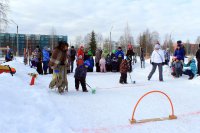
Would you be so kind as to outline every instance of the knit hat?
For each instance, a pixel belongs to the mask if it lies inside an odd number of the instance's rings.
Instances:
[[[156,44],[154,48],[156,49],[160,49],[160,45],[158,44]]]
[[[183,41],[179,40],[178,39],[177,44],[182,44],[182,42]]]

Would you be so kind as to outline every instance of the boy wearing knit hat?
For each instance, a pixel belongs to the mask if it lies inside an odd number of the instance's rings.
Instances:
[[[198,69],[197,73],[199,77],[200,73],[200,45],[199,43],[199,47],[196,53],[196,57],[198,65],[197,63],[197,68],[198,66],[197,70]]]

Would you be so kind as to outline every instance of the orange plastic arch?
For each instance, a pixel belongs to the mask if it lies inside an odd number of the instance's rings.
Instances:
[[[152,93],[159,93],[165,95],[169,101],[171,106],[171,115],[169,116],[174,116],[174,109],[173,104],[169,96],[165,93],[161,91],[153,90],[155,91],[151,91],[144,94],[137,102],[134,108],[134,110],[132,116],[132,121],[136,120],[134,119],[134,115],[138,105],[144,97]]]

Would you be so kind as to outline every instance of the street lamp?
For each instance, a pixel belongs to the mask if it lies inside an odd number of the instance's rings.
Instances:
[[[10,20],[15,24],[16,24],[17,28],[17,47],[16,56],[19,56],[19,50],[18,37],[18,24],[13,21],[14,20]]]
[[[113,25],[110,30],[110,46],[109,50],[110,48],[110,54],[112,50],[112,46],[111,37],[111,32],[113,28]]]

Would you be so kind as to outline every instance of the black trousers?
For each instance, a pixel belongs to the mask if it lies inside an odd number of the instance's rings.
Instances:
[[[198,62],[197,67],[198,67],[197,70],[198,68],[197,74],[199,74],[200,76],[200,59],[197,59],[197,64]]]
[[[38,74],[43,74],[42,63],[43,62],[37,62],[37,70]]]
[[[96,72],[100,72],[100,68],[99,63],[94,64],[96,65]]]
[[[127,83],[127,73],[121,73],[120,81],[118,82],[123,83]]]
[[[79,90],[79,83],[81,83],[82,89],[83,91],[87,90],[86,86],[86,82],[85,78],[83,78],[79,79],[75,78],[75,86],[76,90]]]

